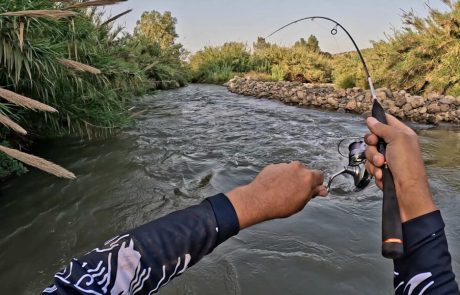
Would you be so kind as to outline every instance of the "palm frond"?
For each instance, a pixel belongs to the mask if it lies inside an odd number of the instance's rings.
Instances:
[[[91,0],[93,1],[82,2],[71,5],[65,8],[68,9],[85,8],[89,7],[93,7],[111,5],[116,4],[118,3],[128,1],[126,0]]]
[[[101,26],[107,25],[108,24],[129,13],[132,12],[133,9],[129,9],[125,11],[110,18],[101,24]]]

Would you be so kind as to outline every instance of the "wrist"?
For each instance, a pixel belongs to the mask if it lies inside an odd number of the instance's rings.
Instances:
[[[433,201],[431,192],[429,186],[426,176],[424,180],[413,181],[402,186],[396,188],[397,193],[398,201],[400,208],[401,221],[405,222],[437,210],[437,209]]]
[[[250,226],[261,222],[265,220],[264,216],[261,213],[260,206],[257,205],[257,201],[253,194],[251,189],[249,185],[245,185],[234,189],[226,194],[233,206],[237,215],[240,226],[240,230]]]

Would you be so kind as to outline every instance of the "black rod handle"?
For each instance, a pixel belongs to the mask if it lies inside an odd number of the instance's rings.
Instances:
[[[386,163],[382,169],[383,175],[383,194],[382,217],[382,254],[384,257],[393,259],[401,257],[404,252],[402,232],[402,228],[399,205],[397,199],[394,181],[392,174]],[[372,110],[372,116],[382,123],[387,125],[387,122],[384,110],[380,103],[376,100],[374,100]],[[379,138],[379,142],[377,146],[378,151],[384,155],[386,151],[386,144],[383,139]]]

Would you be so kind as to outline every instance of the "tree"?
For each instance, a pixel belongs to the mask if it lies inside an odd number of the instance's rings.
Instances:
[[[296,42],[294,46],[297,47],[305,47],[309,50],[307,51],[316,52],[320,52],[319,42],[315,35],[311,35],[310,36],[307,41],[303,38]]]
[[[255,50],[265,49],[270,47],[270,43],[269,43],[262,37],[258,37],[256,41],[257,42],[254,42],[253,46]]]
[[[160,12],[152,10],[152,11],[143,13],[140,20],[138,21],[134,30],[134,36],[143,38],[152,43],[158,43],[161,47],[163,49],[171,47],[175,43],[175,39],[179,36],[177,35],[176,30],[177,19],[172,16],[171,12],[167,11],[162,14]]]
[[[307,47],[307,43],[305,39],[303,38],[301,38],[298,42],[297,40],[294,46],[299,47]]]

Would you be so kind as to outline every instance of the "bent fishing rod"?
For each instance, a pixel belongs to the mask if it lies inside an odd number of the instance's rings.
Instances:
[[[397,201],[395,186],[393,176],[386,162],[382,168],[383,176],[383,194],[382,217],[382,256],[394,259],[402,256],[404,251],[403,247],[402,228],[399,205]],[[380,122],[384,124],[388,124],[383,107],[378,101],[371,76],[362,53],[351,34],[338,22],[330,18],[321,16],[311,16],[302,18],[289,23],[285,25],[268,35],[265,39],[267,39],[286,28],[302,21],[319,19],[331,22],[335,25],[331,31],[331,35],[336,35],[339,28],[343,30],[352,42],[360,58],[372,96],[372,116]],[[329,188],[334,178],[339,175],[344,174],[349,174],[353,176],[355,185],[357,189],[361,189],[367,186],[371,178],[364,166],[366,160],[364,155],[365,145],[362,141],[358,141],[349,144],[349,166],[332,176],[328,184]],[[378,151],[385,156],[386,150],[386,143],[380,137],[377,146]]]

